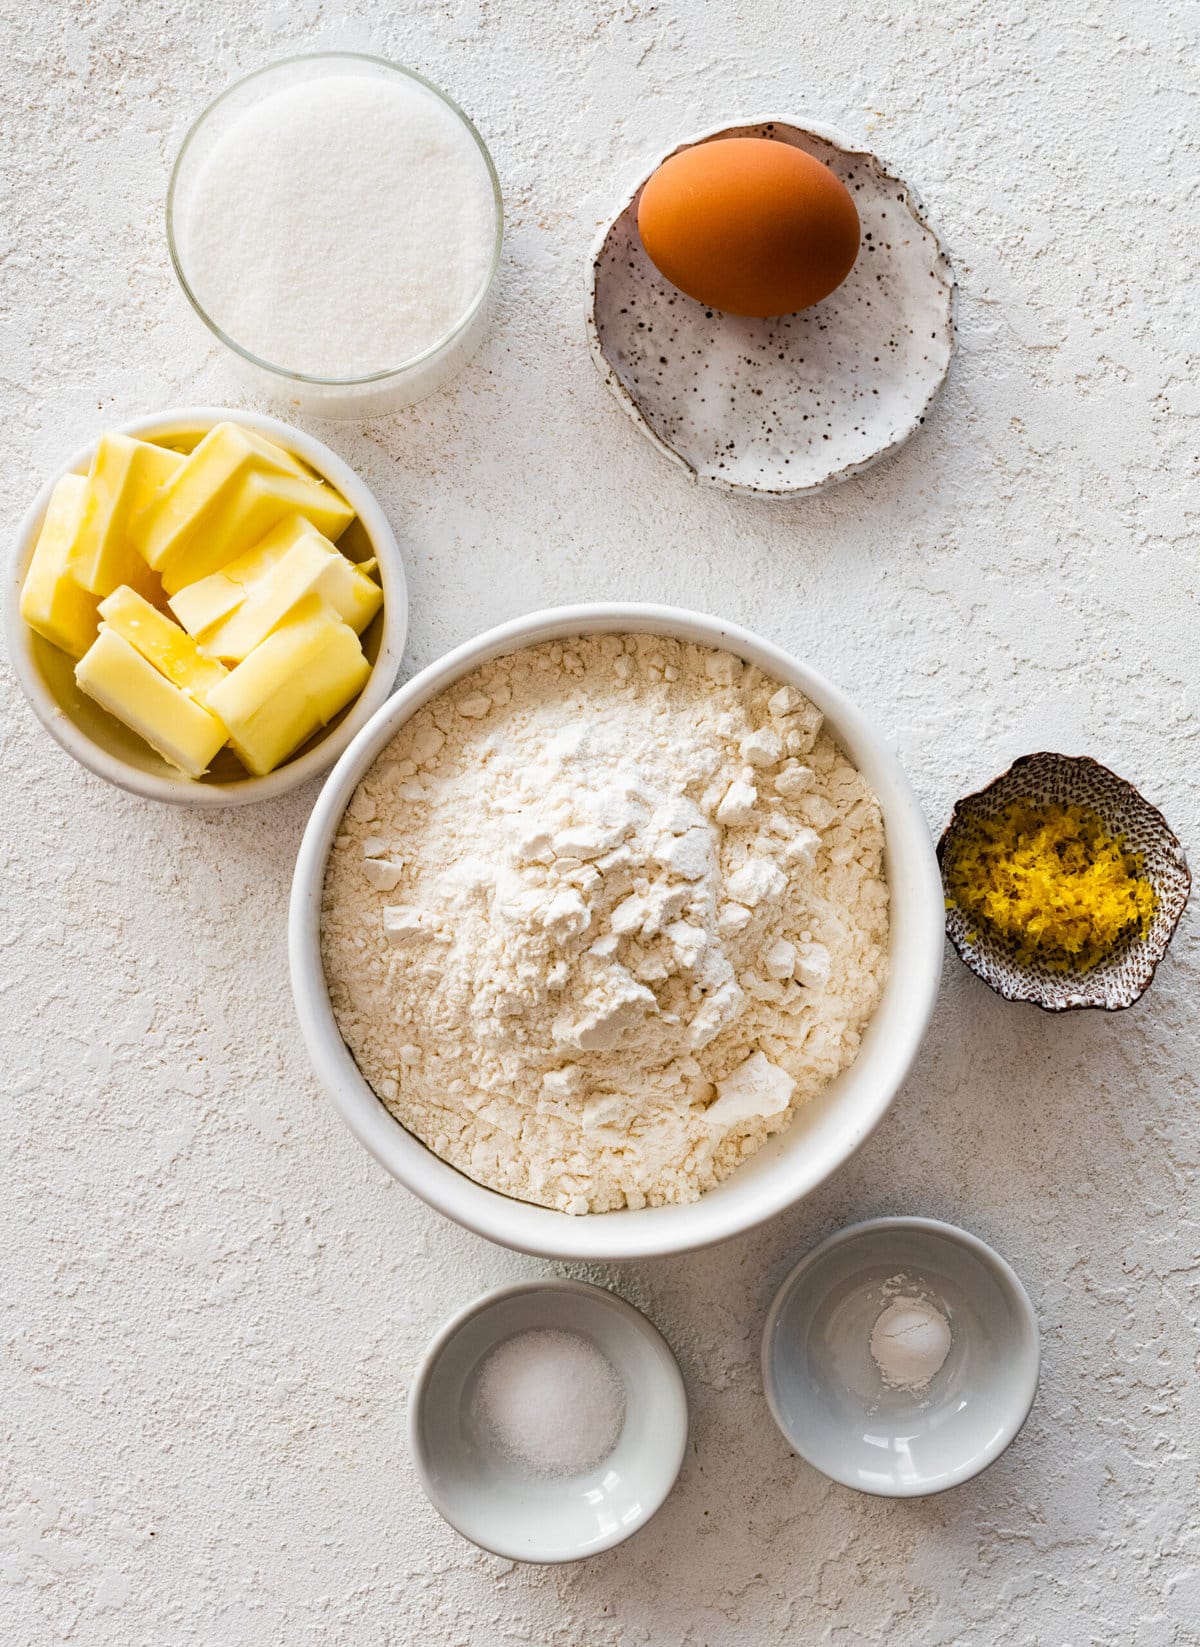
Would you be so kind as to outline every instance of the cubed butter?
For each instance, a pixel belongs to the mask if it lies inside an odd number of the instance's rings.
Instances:
[[[301,477],[310,474],[301,463],[282,448],[241,425],[226,421],[216,424],[196,446],[160,493],[134,519],[131,526],[133,542],[150,567],[158,571],[196,534],[207,529],[210,519],[254,470]]]
[[[169,680],[114,630],[103,625],[93,644],[76,665],[75,674],[78,686],[104,708],[150,744],[163,758],[192,778],[200,778],[228,737],[221,720]]]
[[[70,572],[70,564],[77,540],[88,483],[85,476],[70,473],[59,480],[52,491],[46,515],[21,591],[19,611],[24,622],[53,644],[77,659],[85,653],[96,635],[98,620],[96,597],[81,587]]]
[[[353,518],[353,511],[332,488],[313,478],[255,471],[244,478],[239,488],[208,515],[203,531],[191,537],[177,554],[172,555],[161,568],[162,581],[169,597],[178,593],[180,589],[221,569],[252,547],[286,516],[297,511],[314,524],[327,538],[337,538]]]
[[[280,627],[271,634],[209,694],[208,703],[227,728],[234,752],[253,775],[270,773],[361,691],[371,670],[355,634],[320,597],[309,597]]]
[[[163,598],[158,580],[134,545],[129,534],[132,520],[152,502],[158,492],[174,477],[185,461],[180,453],[115,432],[100,437],[90,471],[81,527],[72,561],[73,575],[84,588],[99,596],[107,596],[120,586],[127,584],[148,598]]]
[[[382,605],[383,593],[379,584],[371,574],[378,563],[373,559],[358,564],[339,552],[327,567],[317,590],[356,633],[361,635]]]
[[[129,644],[175,686],[203,705],[208,691],[226,677],[227,671],[220,662],[202,655],[194,639],[129,586],[121,586],[100,603],[99,612],[104,624]]]
[[[278,523],[258,544],[223,569],[183,588],[169,601],[172,611],[208,655],[235,663],[241,661],[311,595],[320,595],[357,634],[365,628],[383,601],[379,584],[343,555],[308,519],[293,513]]]

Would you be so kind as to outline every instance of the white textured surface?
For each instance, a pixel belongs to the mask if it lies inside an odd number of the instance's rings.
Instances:
[[[725,1250],[602,1276],[651,1311],[678,1350],[694,1401],[694,1439],[677,1494],[635,1542],[578,1569],[512,1570],[464,1545],[420,1498],[403,1448],[403,1393],[418,1350],[445,1312],[490,1282],[540,1269],[444,1225],[386,1179],[314,1091],[289,1017],[283,904],[308,795],[216,818],[131,801],[75,768],[13,702],[2,749],[3,971],[0,1605],[4,1640],[22,1644],[533,1643],[563,1647],[791,1642],[1171,1643],[1198,1639],[1200,1544],[1195,1507],[1199,1252],[1195,913],[1189,914],[1148,998],[1128,1015],[1049,1018],[1001,1003],[953,962],[923,1061],[890,1118],[851,1166],[801,1210]],[[494,332],[456,392],[375,426],[322,430],[380,492],[402,537],[415,596],[409,669],[498,617],[573,597],[674,599],[725,613],[806,654],[891,729],[933,819],[1018,753],[1045,745],[1092,752],[1144,787],[1189,845],[1200,839],[1196,782],[1198,213],[1194,13],[1180,6],[1072,0],[1061,6],[641,3],[395,4],[5,0],[2,495],[10,524],[45,471],[101,426],[147,408],[237,396],[170,279],[160,223],[167,165],[188,120],[233,75],[292,49],[347,44],[408,59],[459,96],[493,148],[512,215]],[[960,355],[925,431],[897,457],[824,498],[791,507],[694,491],[619,415],[585,352],[583,259],[615,197],[677,132],[775,100],[870,140],[914,180],[947,240],[962,282]],[[755,1355],[765,1302],[798,1251],[851,1216],[895,1209],[948,1215],[997,1244],[1031,1286],[1044,1331],[1043,1389],[1027,1430],[992,1472],[943,1499],[895,1505],[852,1496],[790,1459],[762,1406]]]

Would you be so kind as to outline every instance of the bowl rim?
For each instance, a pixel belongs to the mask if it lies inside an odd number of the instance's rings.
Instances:
[[[494,161],[481,133],[460,105],[437,84],[409,66],[376,54],[332,49],[326,51],[293,54],[277,59],[235,79],[205,106],[187,129],[172,166],[165,204],[166,239],[173,271],[186,299],[209,331],[243,361],[289,383],[343,389],[383,384],[403,376],[442,353],[468,329],[488,300],[499,267],[504,235],[504,207],[502,191]],[[194,290],[185,270],[176,229],[175,209],[177,185],[188,151],[210,117],[228,100],[253,81],[296,65],[333,62],[373,65],[414,81],[429,90],[461,120],[483,158],[491,187],[496,221],[489,265],[478,290],[461,317],[441,337],[405,361],[361,375],[328,376],[303,372],[268,361],[239,343],[214,320]]]
[[[396,1179],[437,1211],[503,1247],[554,1260],[623,1261],[697,1250],[756,1228],[804,1197],[855,1153],[882,1118],[912,1069],[936,1002],[945,950],[941,883],[927,822],[908,780],[886,741],[832,683],[775,645],[734,624],[700,613],[654,604],[593,603],[540,609],[468,640],[419,672],[381,707],[345,751],[317,797],[300,845],[289,904],[288,945],[293,997],[300,1028],[318,1083],[358,1139]],[[517,1200],[480,1185],[438,1157],[399,1122],[369,1087],[341,1036],[333,1015],[321,958],[321,900],[327,857],[345,806],[364,772],[410,713],[485,660],[552,640],[608,632],[656,633],[731,651],[806,693],[836,726],[838,738],[871,782],[883,810],[892,891],[891,970],[874,1022],[889,1013],[890,1032],[867,1065],[866,1043],[850,1070],[877,1067],[816,1164],[806,1160],[807,1177],[777,1161],[753,1198],[734,1208],[719,1199],[722,1185],[690,1204],[576,1216]],[[902,900],[905,910],[898,942],[894,908]]]
[[[1193,878],[1182,843],[1159,808],[1147,799],[1136,785],[1091,755],[1069,755],[1059,751],[1039,750],[1018,757],[990,781],[956,799],[937,843],[936,854],[940,874],[944,857],[952,832],[961,826],[971,802],[979,801],[1021,768],[1038,760],[1052,760],[1068,767],[1092,767],[1124,789],[1160,823],[1167,849],[1173,853],[1184,876],[1184,893],[1178,912],[1162,937],[1160,947],[1145,947],[1144,952],[1149,964],[1136,991],[1124,999],[1086,999],[1074,996],[1049,1001],[984,975],[976,966],[977,953],[965,946],[946,918],[946,936],[965,968],[1007,1002],[1030,1006],[1052,1015],[1081,1010],[1124,1011],[1137,1004],[1148,991],[1170,947],[1189,900]]]
[[[592,243],[587,259],[585,324],[589,355],[615,400],[636,427],[656,449],[683,470],[694,483],[731,494],[762,499],[791,500],[818,495],[870,469],[886,457],[899,451],[917,432],[945,384],[957,350],[958,332],[958,279],[945,240],[930,217],[922,197],[906,176],[878,151],[847,138],[839,128],[804,115],[769,114],[721,121],[659,151],[614,213],[603,224]],[[702,473],[652,427],[636,398],[620,379],[604,351],[596,319],[597,279],[601,255],[615,226],[633,204],[645,183],[661,165],[678,153],[745,128],[769,125],[785,127],[833,146],[848,156],[872,161],[904,192],[904,205],[918,226],[930,234],[944,264],[949,296],[946,321],[949,344],[945,368],[911,421],[894,439],[863,460],[848,464],[815,482],[793,486],[769,487]]]
[[[764,1322],[760,1352],[760,1368],[764,1397],[778,1430],[799,1457],[830,1480],[870,1496],[904,1498],[933,1496],[969,1481],[996,1462],[1024,1427],[1037,1395],[1041,1368],[1041,1344],[1036,1312],[1024,1284],[1006,1259],[979,1237],[957,1225],[928,1216],[884,1215],[863,1220],[831,1232],[805,1253],[790,1270],[774,1294]],[[879,1233],[901,1229],[926,1232],[966,1249],[994,1274],[1022,1324],[1026,1349],[1011,1382],[1016,1396],[1010,1417],[977,1459],[949,1472],[949,1478],[932,1485],[900,1484],[894,1488],[865,1486],[862,1482],[826,1469],[806,1452],[794,1434],[786,1426],[777,1399],[772,1356],[783,1309],[810,1270],[832,1250]]]
[[[690,1417],[686,1387],[675,1353],[658,1326],[626,1298],[610,1289],[570,1278],[543,1276],[495,1286],[465,1304],[445,1320],[425,1346],[409,1386],[406,1419],[406,1432],[411,1457],[421,1485],[432,1506],[451,1527],[475,1546],[503,1558],[531,1565],[565,1565],[604,1553],[640,1531],[656,1515],[673,1491],[686,1454]],[[669,1390],[681,1421],[679,1440],[669,1472],[665,1472],[657,1495],[636,1523],[619,1527],[614,1533],[577,1554],[534,1556],[525,1551],[483,1543],[454,1517],[440,1491],[434,1464],[422,1432],[421,1419],[429,1398],[436,1366],[443,1352],[467,1323],[497,1304],[535,1292],[567,1292],[614,1308],[664,1353],[659,1359],[665,1388]]]
[[[352,504],[375,553],[384,595],[380,649],[365,686],[341,722],[311,749],[267,775],[213,783],[147,773],[101,747],[67,714],[44,680],[35,652],[34,633],[19,616],[20,591],[55,483],[67,473],[87,472],[100,434],[78,450],[41,486],[18,526],[9,561],[5,624],[7,652],[17,681],[41,725],[66,752],[93,774],[140,798],[203,809],[264,802],[295,789],[327,770],[390,694],[402,657],[408,629],[407,581],[402,556],[393,530],[372,491],[344,459],[310,434],[265,413],[232,408],[187,407],[140,415],[103,431],[155,441],[186,435],[228,419],[285,445],[331,483]]]

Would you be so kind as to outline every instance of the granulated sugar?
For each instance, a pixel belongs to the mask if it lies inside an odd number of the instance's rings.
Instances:
[[[493,252],[496,214],[490,175],[478,146],[457,114],[416,80],[333,74],[275,93],[249,108],[221,135],[199,169],[181,232],[183,263],[193,291],[210,316],[233,341],[271,365],[314,376],[354,377],[400,366],[440,340],[464,317],[485,281]]]
[[[609,1455],[619,1438],[624,1419],[625,1395],[622,1383],[606,1357],[582,1335],[570,1331],[536,1329],[522,1332],[499,1346],[484,1363],[475,1395],[478,1414],[502,1452],[527,1466],[537,1475],[579,1475]]]
[[[888,908],[880,808],[869,787],[829,736],[811,702],[726,653],[653,635],[602,635],[527,649],[484,665],[416,713],[379,757],[350,801],[326,871],[322,938],[326,974],[337,1023],[365,1078],[402,1123],[463,1173],[509,1195],[576,1214],[690,1201],[732,1172],[852,1061],[887,976]]]

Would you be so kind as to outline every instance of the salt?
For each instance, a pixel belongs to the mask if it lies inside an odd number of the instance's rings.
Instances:
[[[400,367],[440,341],[465,317],[489,276],[496,231],[496,209],[489,169],[469,127],[440,97],[416,80],[343,74],[313,80],[269,95],[236,118],[201,161],[181,229],[182,262],[193,291],[210,318],[238,345],[272,366],[317,377],[356,377]]]
[[[475,1399],[476,1413],[502,1453],[541,1476],[579,1475],[607,1457],[616,1445],[625,1419],[625,1392],[622,1382],[607,1358],[584,1336],[567,1330],[535,1329],[520,1333],[500,1345],[486,1360],[479,1375]]]

